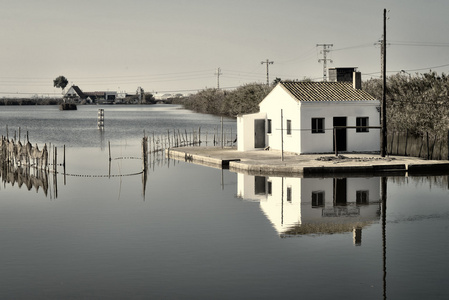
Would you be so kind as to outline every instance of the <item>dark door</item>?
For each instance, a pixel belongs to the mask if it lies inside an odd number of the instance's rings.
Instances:
[[[258,195],[265,195],[266,193],[266,177],[262,176],[255,176],[255,194]]]
[[[345,178],[334,178],[334,186],[333,184],[334,190],[334,205],[339,206],[345,206],[347,203],[347,179]]]
[[[347,149],[347,129],[345,128],[340,128],[336,130],[336,142],[334,137],[333,148],[334,152],[335,150],[335,141],[337,145],[337,151],[346,151]],[[333,126],[345,126],[347,125],[346,121],[346,117],[334,117],[333,120]]]
[[[254,125],[255,130],[254,147],[257,148],[264,148],[265,146],[265,119],[256,119]]]

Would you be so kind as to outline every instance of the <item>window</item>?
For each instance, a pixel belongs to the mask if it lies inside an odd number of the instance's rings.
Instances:
[[[292,187],[290,186],[288,187],[287,188],[287,200],[288,202],[292,202]]]
[[[369,126],[369,118],[367,117],[357,117],[356,120],[356,125],[357,127],[362,126]],[[369,132],[369,129],[367,128],[356,128],[356,132]]]
[[[324,207],[324,191],[316,191],[312,192],[312,208],[320,207]]]
[[[287,120],[287,135],[291,135],[291,120]]]
[[[273,182],[269,181],[267,183],[267,193],[268,195],[272,195],[272,183]]]
[[[356,204],[368,204],[369,202],[369,191],[356,191]]]
[[[273,120],[269,119],[267,121],[267,132],[268,134],[272,133],[272,121]]]
[[[324,118],[312,118],[312,124],[311,129],[312,127],[312,133],[324,133]]]

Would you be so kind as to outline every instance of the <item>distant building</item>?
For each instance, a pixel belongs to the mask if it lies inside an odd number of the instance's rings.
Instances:
[[[312,153],[333,153],[336,147],[338,151],[359,152],[376,152],[380,150],[380,130],[368,126],[380,126],[380,101],[361,89],[361,73],[352,71],[353,77],[352,82],[347,82],[347,70],[339,72],[337,68],[335,72],[335,82],[296,82],[288,81],[278,83],[274,89],[259,103],[260,113],[239,116],[237,120],[238,134],[238,150],[243,151],[267,148],[301,154]],[[334,135],[334,127],[336,131],[336,139]]]
[[[113,91],[103,91],[87,92],[83,92],[78,86],[72,85],[64,96],[64,98],[69,99],[76,100],[74,101],[86,100],[90,100],[94,102],[99,102],[114,103],[117,98],[118,94],[117,92]]]
[[[72,99],[76,98],[83,99],[87,98],[86,96],[78,86],[72,85],[69,89],[64,96],[64,98],[72,98]]]

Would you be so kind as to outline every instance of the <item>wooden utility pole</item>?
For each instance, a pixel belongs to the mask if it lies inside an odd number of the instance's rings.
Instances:
[[[383,20],[383,39],[382,46],[383,52],[382,50],[383,55],[382,60],[382,80],[383,84],[382,91],[381,114],[381,157],[385,157],[387,153],[387,131],[386,108],[386,14],[388,10],[384,9]]]

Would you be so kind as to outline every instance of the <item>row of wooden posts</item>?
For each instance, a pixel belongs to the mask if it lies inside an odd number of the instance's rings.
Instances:
[[[166,149],[179,147],[208,145],[208,143],[214,146],[221,146],[221,147],[234,145],[237,137],[233,138],[232,129],[229,133],[223,132],[221,135],[217,130],[212,134],[210,135],[206,132],[203,136],[199,127],[198,130],[192,130],[189,134],[186,129],[184,131],[176,130],[170,131],[168,129],[166,134],[155,134],[154,131],[151,135],[147,136],[144,130],[144,138],[146,142],[146,152],[149,153],[164,151]]]

